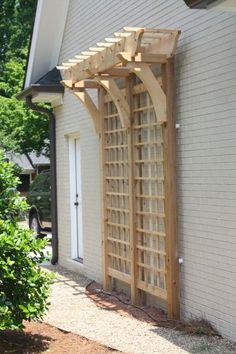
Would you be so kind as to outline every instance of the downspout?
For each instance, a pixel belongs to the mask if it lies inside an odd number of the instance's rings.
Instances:
[[[51,170],[50,174],[51,182],[51,207],[52,229],[52,255],[51,262],[54,266],[58,261],[58,229],[57,206],[57,187],[56,164],[56,134],[55,115],[51,110],[44,107],[40,107],[32,102],[32,96],[26,96],[26,105],[34,111],[39,112],[45,114],[49,117],[49,125],[50,147],[50,162]]]

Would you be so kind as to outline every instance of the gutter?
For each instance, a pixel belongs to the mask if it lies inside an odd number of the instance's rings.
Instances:
[[[57,188],[56,165],[56,137],[55,126],[56,128],[55,120],[55,116],[53,112],[49,109],[44,107],[40,107],[32,102],[32,95],[25,96],[26,105],[31,109],[38,112],[45,114],[49,117],[50,144],[50,163],[51,169],[50,167],[51,189],[51,206],[52,228],[52,253],[51,264],[55,265],[58,261],[58,228],[57,205]]]
[[[214,3],[220,2],[217,0],[184,0],[184,1],[188,7],[192,8],[205,9],[210,5]]]

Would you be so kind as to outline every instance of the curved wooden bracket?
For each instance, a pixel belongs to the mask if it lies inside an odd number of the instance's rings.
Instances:
[[[130,109],[129,105],[121,91],[117,85],[114,79],[108,77],[104,77],[104,78],[100,76],[101,77],[95,77],[94,80],[96,80],[108,93],[112,98],[117,108],[120,117],[121,123],[123,128],[128,128],[130,125]]]
[[[80,91],[74,91],[73,89],[73,94],[81,101],[89,113],[93,121],[94,126],[96,133],[100,134],[100,114],[98,109],[94,103],[90,96],[85,89]]]
[[[144,84],[152,100],[157,119],[158,122],[166,122],[166,96],[155,76],[150,68],[148,64],[132,62],[133,63],[128,63],[127,66],[131,71],[135,73]]]

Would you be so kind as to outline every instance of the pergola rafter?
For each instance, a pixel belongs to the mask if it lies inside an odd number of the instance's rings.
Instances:
[[[69,60],[58,67],[63,73],[62,84],[73,92],[85,106],[93,120],[95,129],[101,138],[101,162],[102,179],[103,241],[104,287],[110,288],[111,278],[130,284],[132,301],[138,303],[141,291],[157,296],[160,300],[166,300],[169,318],[179,318],[179,312],[176,203],[175,146],[174,75],[174,57],[180,31],[176,30],[125,27],[123,31],[114,33],[114,37],[110,37]],[[89,94],[89,89],[96,89],[98,93],[98,106]],[[159,74],[154,70],[157,66]]]

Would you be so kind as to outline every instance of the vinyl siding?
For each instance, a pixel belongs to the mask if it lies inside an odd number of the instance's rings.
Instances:
[[[236,304],[235,300],[236,276],[236,107],[236,13],[188,9],[182,0],[96,0],[70,0],[69,8],[60,57],[61,62],[90,47],[124,26],[142,26],[158,28],[177,28],[183,30],[178,47],[176,60],[177,98],[177,121],[180,125],[177,135],[177,167],[179,238],[179,254],[184,260],[181,270],[181,309],[182,317],[200,316],[209,319],[225,336],[236,340]],[[102,278],[101,263],[99,153],[99,141],[93,130],[90,119],[77,99],[67,92],[64,101],[64,105],[56,110],[57,120],[57,141],[60,260],[69,266],[70,252],[70,231],[68,143],[64,135],[79,130],[81,135],[83,202],[84,248],[85,259],[84,270],[87,275],[97,280]]]

